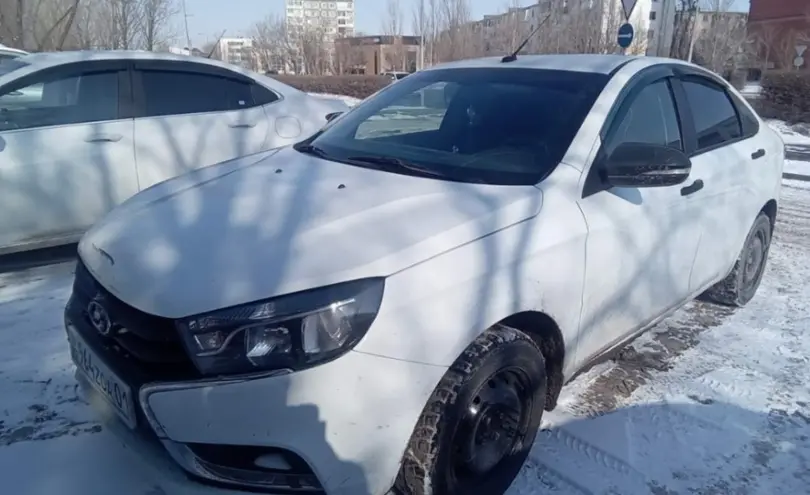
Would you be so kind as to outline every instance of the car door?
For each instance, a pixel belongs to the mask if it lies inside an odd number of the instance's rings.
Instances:
[[[699,204],[698,215],[694,220],[702,225],[698,249],[691,277],[690,286],[693,292],[701,290],[727,275],[737,258],[756,214],[762,206],[755,182],[758,168],[765,168],[765,145],[757,135],[758,124],[755,117],[741,113],[735,104],[732,96],[721,82],[694,73],[680,76],[679,84],[682,88],[679,108],[694,129],[694,138],[687,145],[692,163],[692,176],[705,186],[690,199]]]
[[[701,228],[691,220],[693,205],[682,194],[683,185],[663,187],[635,188],[602,186],[599,177],[601,164],[618,145],[626,142],[659,144],[683,150],[683,141],[679,119],[674,102],[670,77],[658,77],[650,80],[642,78],[618,105],[613,117],[602,134],[603,140],[592,166],[587,172],[580,207],[588,226],[586,250],[586,265],[578,360],[585,360],[622,341],[689,297],[689,277]]]
[[[185,172],[263,150],[267,143],[270,124],[262,105],[277,96],[238,73],[201,64],[182,62],[147,61],[135,63],[135,85],[136,112],[135,125],[136,159],[139,181],[142,189]]]
[[[86,61],[33,72],[4,84],[0,89],[0,235],[0,245],[8,250],[43,243],[67,242],[88,228],[108,211],[138,191],[134,160],[133,131],[129,78],[124,64],[113,61]]]

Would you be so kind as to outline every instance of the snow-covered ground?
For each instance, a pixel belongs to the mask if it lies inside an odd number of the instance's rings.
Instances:
[[[613,361],[595,367],[568,385],[556,411],[548,414],[531,457],[509,495],[570,494],[808,494],[810,467],[810,284],[810,183],[786,180],[768,269],[757,297],[746,307],[735,311],[701,302],[691,303],[620,353]],[[161,495],[211,493],[196,484],[180,490],[175,480],[155,471],[103,427],[77,392],[62,326],[62,310],[69,295],[73,264],[68,262],[38,268],[0,272],[0,454],[1,492],[16,495]]]
[[[336,99],[340,100],[346,103],[349,107],[353,107],[361,101],[360,99],[347,96],[339,95],[324,93],[308,93],[311,95],[319,98]]]
[[[810,177],[810,124],[799,124],[789,125],[784,122],[775,120],[770,120],[769,125],[780,133],[786,145],[786,152],[787,158],[784,169],[784,173],[801,175]]]

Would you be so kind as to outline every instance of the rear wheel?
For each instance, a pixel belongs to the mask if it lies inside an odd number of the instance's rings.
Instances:
[[[499,495],[507,490],[529,453],[539,428],[545,403],[546,389],[545,361],[540,350],[529,336],[513,328],[496,326],[484,333],[471,344],[447,372],[429,400],[413,433],[405,454],[395,488],[403,495],[459,495],[476,494]]]
[[[772,229],[770,218],[764,213],[760,213],[753,225],[747,237],[740,255],[731,272],[725,279],[713,286],[704,293],[704,297],[711,301],[724,305],[740,307],[745,305],[754,297],[760,284],[765,269],[771,241]]]

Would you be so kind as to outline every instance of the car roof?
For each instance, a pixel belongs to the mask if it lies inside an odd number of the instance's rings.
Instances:
[[[641,57],[606,54],[549,54],[547,55],[518,55],[516,60],[506,63],[502,62],[502,56],[456,61],[437,65],[426,70],[472,68],[517,68],[563,70],[608,74],[619,68],[628,62]]]
[[[88,50],[82,51],[47,52],[32,53],[21,57],[20,60],[39,69],[47,67],[82,61],[129,60],[139,61],[148,60],[180,61],[191,62],[228,69],[238,72],[249,73],[246,69],[213,59],[169,53],[132,50]]]

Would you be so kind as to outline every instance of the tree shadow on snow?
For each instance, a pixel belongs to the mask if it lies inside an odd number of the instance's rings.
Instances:
[[[805,490],[810,478],[810,404],[799,400],[779,406],[749,390],[730,384],[723,384],[730,394],[742,394],[750,402],[760,401],[761,413],[711,399],[711,393],[700,394],[698,386],[694,394],[669,398],[670,402],[631,406],[594,418],[564,420],[539,434],[529,460],[510,490],[508,495],[535,495],[548,493],[629,495],[640,494],[672,495],[683,494],[799,493]]]

